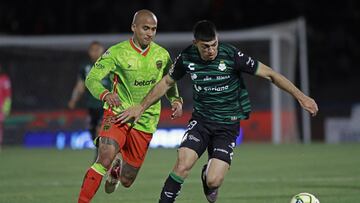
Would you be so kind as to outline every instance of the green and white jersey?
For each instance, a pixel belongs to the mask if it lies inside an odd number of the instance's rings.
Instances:
[[[172,63],[169,53],[164,48],[153,42],[144,50],[139,49],[133,42],[131,38],[130,40],[121,42],[109,48],[98,60],[92,68],[86,79],[85,84],[93,96],[101,100],[109,91],[118,93],[121,102],[121,106],[116,108],[115,107],[111,109],[115,114],[119,114],[125,109],[136,104],[140,104],[143,99],[156,83],[159,82],[168,71]],[[158,101],[145,111],[139,120],[134,126],[135,129],[149,133],[155,132],[160,116],[161,102]],[[110,74],[110,78],[113,82],[111,90],[107,90],[101,83],[101,79]],[[110,108],[106,102],[103,108],[108,109]]]
[[[193,87],[193,96],[194,104],[193,117],[199,117],[207,121],[219,123],[230,124],[237,123],[241,119],[247,119],[251,110],[250,100],[242,77],[242,73],[255,74],[258,66],[258,62],[250,57],[245,55],[236,48],[226,43],[219,43],[217,57],[211,61],[206,61],[202,60],[196,47],[192,45],[185,49],[181,53],[177,58],[173,67],[169,72],[170,76],[175,80],[182,78],[186,73],[190,74]]]

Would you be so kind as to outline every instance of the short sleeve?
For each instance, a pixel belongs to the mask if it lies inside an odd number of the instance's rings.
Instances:
[[[236,69],[242,72],[243,72],[254,75],[256,73],[258,66],[259,62],[253,58],[245,54],[238,50],[237,50],[234,57],[235,59]]]
[[[186,74],[186,70],[184,69],[183,62],[181,54],[175,59],[175,61],[171,68],[169,72],[170,77],[177,81],[178,80],[179,80]]]

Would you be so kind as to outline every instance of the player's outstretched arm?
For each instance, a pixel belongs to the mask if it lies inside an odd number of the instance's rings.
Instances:
[[[175,80],[173,80],[168,74],[164,76],[160,82],[156,84],[153,88],[145,97],[141,103],[141,104],[133,106],[123,111],[122,113],[117,116],[117,118],[116,122],[126,123],[127,122],[133,119],[135,124],[140,118],[140,117],[144,111],[148,108],[155,102],[159,100],[169,89],[171,87],[175,84]]]
[[[316,116],[316,115],[318,111],[318,107],[315,101],[311,98],[306,95],[301,91],[291,82],[285,77],[279,73],[278,73],[274,71],[269,67],[259,62],[259,66],[256,75],[264,78],[269,80],[278,87],[282,89],[290,94],[297,99],[302,108],[309,112],[312,116]]]

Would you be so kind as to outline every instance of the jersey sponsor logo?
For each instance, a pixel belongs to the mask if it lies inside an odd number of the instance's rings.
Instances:
[[[201,86],[195,85],[194,86],[195,90],[198,92],[200,92],[202,90]]]
[[[219,80],[223,80],[231,78],[230,77],[230,75],[225,75],[227,76],[217,76],[216,79]]]
[[[159,61],[156,61],[156,65],[157,69],[161,69],[163,62],[161,60],[157,60]]]
[[[197,76],[195,73],[191,73],[191,79],[194,80],[198,77]]]
[[[207,77],[203,78],[203,81],[208,81],[212,80],[212,77],[206,76]]]
[[[182,141],[182,143],[187,140],[191,141],[200,142],[200,139],[191,134],[188,134],[188,132],[186,132],[182,139],[181,143]]]
[[[222,86],[218,87],[217,86],[213,87],[204,87],[204,91],[211,91],[220,92],[228,89],[229,87],[227,84],[226,86]]]
[[[243,57],[245,55],[239,51],[238,54],[239,57]]]
[[[229,87],[228,85],[224,86],[217,87],[219,86],[211,87],[202,87],[198,85],[194,85],[194,89],[198,92],[201,92],[199,91],[204,90],[206,92],[220,92],[228,89]]]
[[[194,63],[190,63],[188,66],[188,67],[190,71],[194,71],[195,69],[195,64]]]
[[[156,79],[153,79],[149,80],[140,80],[142,81],[135,80],[134,82],[134,86],[145,86],[152,85],[156,83]]]
[[[196,142],[200,142],[200,139],[196,138],[194,135],[190,134],[189,136],[188,134],[188,140],[192,141],[190,140],[192,140]]]
[[[224,154],[229,154],[229,152],[227,150],[218,148],[214,148],[214,152],[218,151],[221,152],[226,153]]]
[[[222,71],[226,70],[227,67],[226,66],[225,62],[222,60],[221,60],[218,67],[219,70]]]

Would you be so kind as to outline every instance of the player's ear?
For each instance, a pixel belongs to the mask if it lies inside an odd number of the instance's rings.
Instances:
[[[196,46],[197,44],[197,40],[195,39],[194,38],[192,42],[194,43],[192,44]]]
[[[131,29],[134,33],[135,31],[136,25],[133,23],[131,26]]]

